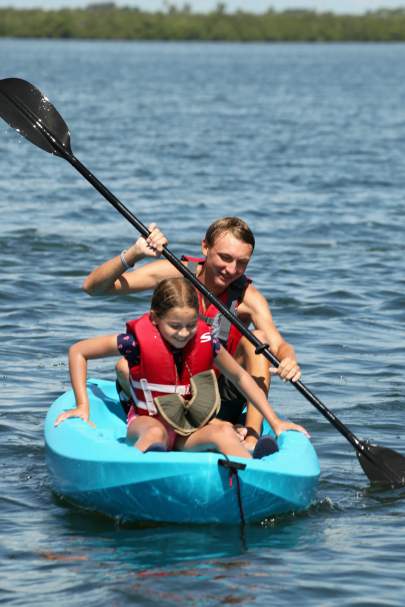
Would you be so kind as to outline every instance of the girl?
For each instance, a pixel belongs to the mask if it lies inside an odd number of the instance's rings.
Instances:
[[[277,435],[286,430],[296,430],[307,433],[301,426],[279,419],[270,406],[264,394],[247,372],[242,368],[211,334],[208,325],[198,319],[199,302],[197,293],[193,285],[183,277],[166,279],[159,283],[153,294],[150,313],[127,323],[127,333],[118,335],[101,336],[77,342],[69,349],[69,368],[77,407],[59,414],[55,426],[71,417],[79,417],[90,424],[89,402],[86,389],[87,361],[107,356],[123,355],[129,363],[129,390],[133,398],[128,414],[127,438],[141,451],[174,449],[192,451],[217,450],[227,455],[248,458],[253,457],[242,443],[239,436],[230,423],[213,419],[187,436],[180,435],[157,410],[155,398],[164,394],[173,393],[187,395],[190,391],[190,381],[192,377],[210,369],[214,366],[230,380],[263,415]]]

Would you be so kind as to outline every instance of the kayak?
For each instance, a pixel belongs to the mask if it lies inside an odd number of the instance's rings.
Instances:
[[[50,407],[45,420],[45,437],[46,459],[54,492],[76,505],[125,522],[141,521],[197,524],[257,522],[279,514],[302,511],[309,507],[314,499],[320,471],[317,455],[309,439],[303,433],[292,431],[284,432],[277,439],[279,451],[259,459],[228,457],[216,452],[142,452],[126,442],[126,419],[116,391],[115,382],[90,378],[88,388],[93,427],[79,418],[70,418],[55,428],[54,421],[61,412],[74,406],[74,397],[72,389],[61,395]]]

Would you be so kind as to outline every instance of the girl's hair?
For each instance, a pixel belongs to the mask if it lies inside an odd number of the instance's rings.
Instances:
[[[185,277],[179,277],[175,278],[168,278],[163,280],[158,284],[153,293],[151,303],[151,308],[159,319],[167,314],[169,310],[175,307],[189,307],[195,309],[198,313],[199,305],[198,296],[195,288]]]
[[[251,245],[253,251],[255,244],[255,239],[253,234],[247,223],[238,217],[225,217],[217,220],[208,227],[205,237],[206,244],[210,247],[212,247],[219,236],[225,232],[229,232],[236,238],[247,244]]]

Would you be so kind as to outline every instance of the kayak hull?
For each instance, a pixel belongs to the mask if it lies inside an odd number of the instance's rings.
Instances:
[[[320,471],[318,458],[308,438],[301,433],[289,431],[282,434],[278,439],[279,451],[260,460],[230,459],[245,468],[236,472],[227,466],[228,460],[220,453],[155,452],[143,453],[127,443],[125,417],[119,402],[114,383],[106,380],[89,380],[88,385],[92,421],[96,424],[95,429],[81,419],[70,419],[55,427],[54,422],[59,413],[74,406],[73,391],[67,391],[50,406],[45,422],[46,460],[55,492],[84,508],[126,521],[144,521],[207,524],[218,523],[233,524],[241,522],[242,517],[247,522],[256,522],[275,515],[306,510],[314,499]]]

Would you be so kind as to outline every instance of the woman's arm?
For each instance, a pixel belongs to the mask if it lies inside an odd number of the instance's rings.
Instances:
[[[215,365],[238,389],[255,407],[269,423],[277,436],[286,430],[295,430],[300,431],[309,436],[308,432],[302,426],[289,422],[280,419],[270,405],[264,393],[249,374],[242,368],[226,350],[221,345],[221,347],[215,359]]]
[[[57,418],[54,425],[57,426],[63,421],[71,417],[78,417],[91,424],[89,417],[90,411],[86,384],[87,378],[87,360],[120,355],[117,345],[117,335],[111,335],[107,336],[101,336],[77,342],[69,348],[69,368],[72,387],[75,395],[76,406],[72,409],[62,412]]]

